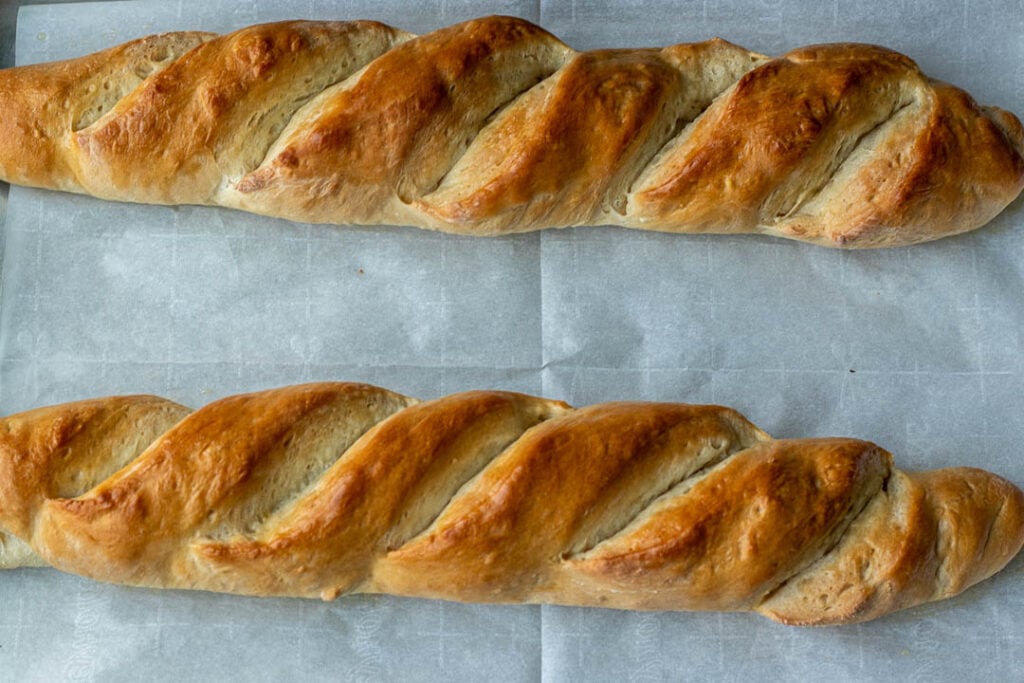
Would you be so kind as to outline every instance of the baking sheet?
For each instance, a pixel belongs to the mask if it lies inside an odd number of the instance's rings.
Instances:
[[[1024,485],[1022,368],[1024,209],[1020,200],[982,231],[917,247],[876,252],[839,252],[759,237],[671,236],[606,228],[557,231],[495,239],[460,238],[405,228],[334,229],[290,223],[213,208],[135,206],[12,187],[4,230],[0,319],[0,414],[100,394],[148,392],[196,406],[231,393],[311,380],[360,380],[426,398],[471,388],[502,388],[542,394],[581,405],[620,398],[731,404],[775,436],[849,435],[870,439],[891,450],[905,469],[973,464]],[[792,629],[746,614],[649,614],[551,607],[493,607],[357,596],[330,603],[139,590],[97,584],[46,569],[0,573],[0,677],[23,680],[482,680],[832,679],[1019,680],[1024,604],[1023,562],[1019,557],[1003,573],[957,598],[844,629]],[[930,75],[964,86],[982,102],[1024,113],[1024,4],[1009,1],[816,3],[791,0],[735,0],[731,2],[426,2],[411,8],[400,2],[167,2],[146,0],[22,8],[15,51],[21,64],[75,56],[148,33],[176,29],[228,30],[257,22],[289,18],[375,18],[421,33],[473,16],[498,12],[538,21],[575,47],[660,45],[719,36],[769,54],[816,41],[853,40],[885,44],[912,55]]]

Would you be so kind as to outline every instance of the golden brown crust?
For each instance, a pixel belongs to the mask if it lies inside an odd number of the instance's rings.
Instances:
[[[935,574],[940,557],[936,554],[937,521],[933,507],[929,504],[925,489],[910,476],[897,470],[892,472],[882,489],[836,547],[798,577],[778,588],[757,607],[761,613],[784,623],[804,625],[823,625],[867,620],[901,608],[932,599],[935,592]]]
[[[920,78],[910,60],[900,55],[876,48],[853,45],[838,45],[798,50],[747,72],[721,100],[712,106],[684,137],[639,181],[633,196],[641,220],[715,227],[732,223],[738,231],[749,231],[765,220],[764,212],[780,218],[796,210],[804,195],[827,177],[829,169],[841,161],[857,138],[884,123],[896,110],[907,105]]]
[[[637,165],[637,155],[644,152],[653,129],[671,129],[682,80],[677,70],[666,63],[654,49],[585,52],[567,64],[549,86],[534,88],[478,141],[457,164],[445,186],[420,201],[416,207],[448,223],[459,225],[489,225],[488,232],[516,232],[538,224],[571,225],[590,222],[596,207],[625,209],[624,199],[609,196],[609,190],[623,184],[619,176]]]
[[[373,575],[373,588],[381,592],[440,597],[453,590],[477,601],[524,601],[548,592],[558,573],[554,568],[562,557],[590,546],[625,525],[629,518],[678,481],[748,445],[764,435],[736,414],[716,407],[663,404],[606,404],[585,408],[548,421],[525,434],[463,491],[422,535],[383,557]]]
[[[965,468],[908,475],[892,467],[889,454],[870,443],[848,439],[774,440],[727,407],[656,403],[608,403],[575,410],[563,403],[506,392],[466,392],[423,403],[366,384],[320,383],[228,397],[194,412],[155,397],[106,398],[34,410],[0,420],[0,567],[46,563],[90,578],[133,585],[303,597],[372,592],[467,601],[556,603],[636,609],[755,610],[786,624],[832,624],[866,620],[901,608],[954,595],[1002,568],[1024,544],[1024,493],[995,475]]]
[[[313,490],[278,513],[269,525],[273,529],[252,539],[236,538],[195,544],[194,551],[220,572],[228,571],[247,578],[256,588],[253,592],[295,594],[297,586],[303,594],[329,596],[357,590],[371,572],[375,556],[401,546],[429,523],[462,484],[526,430],[568,407],[524,396],[499,392],[471,392],[408,407],[378,424],[322,477]]]
[[[189,413],[188,409],[161,398],[142,396],[90,400],[32,411],[30,420],[17,415],[5,419],[0,427],[0,516],[9,521],[1,525],[16,535],[27,537],[31,532],[30,523],[47,499],[72,498],[88,490],[134,459],[156,438]]]
[[[743,451],[696,483],[684,494],[663,504],[621,534],[574,561],[574,566],[592,582],[616,588],[614,601],[624,587],[647,592],[642,608],[667,609],[671,605],[692,609],[738,610],[752,608],[769,592],[821,554],[879,490],[890,465],[888,454],[865,442],[849,440],[772,441]]]
[[[457,233],[485,235],[578,225],[608,224],[672,232],[757,232],[837,247],[874,247],[910,244],[974,229],[990,220],[1024,189],[1024,130],[1012,113],[978,106],[964,91],[927,79],[909,58],[880,47],[851,44],[810,46],[773,59],[718,40],[656,49],[575,52],[539,27],[511,17],[485,17],[416,37],[374,22],[286,22],[254,26],[218,38],[203,34],[165,34],[67,62],[0,71],[0,179],[139,202],[216,204],[306,222],[406,224]]]
[[[175,582],[163,574],[174,572],[182,546],[195,535],[214,533],[220,526],[235,523],[255,523],[276,500],[260,505],[259,497],[265,497],[292,483],[286,480],[305,474],[301,470],[290,477],[280,471],[281,460],[289,457],[292,469],[308,464],[312,470],[317,457],[333,457],[335,452],[318,453],[323,441],[342,451],[380,420],[408,404],[408,399],[377,389],[355,385],[303,385],[260,394],[229,397],[215,403],[181,421],[157,439],[129,465],[77,498],[52,497],[41,506],[34,530],[34,543],[46,548],[45,556],[62,569],[62,559],[71,561],[77,570],[113,581],[158,585]]]
[[[238,180],[245,170],[261,162],[266,143],[278,136],[286,123],[303,102],[360,69],[365,63],[389,50],[401,33],[376,22],[291,22],[250,28],[206,41],[145,81],[99,121],[71,135],[69,157],[77,163],[76,172],[85,190],[95,195],[116,198],[132,193],[134,201],[157,203],[209,203],[225,178]],[[161,150],[162,154],[147,154],[140,158],[137,150]]]
[[[74,172],[75,158],[67,153],[68,141],[75,131],[86,128],[111,106],[161,70],[213,35],[199,32],[183,32],[143,38],[81,58],[47,64],[33,65],[0,71],[0,178],[13,183],[80,192],[84,191]]]
[[[332,217],[345,216],[347,222],[374,223],[388,220],[389,203],[406,204],[436,186],[448,169],[450,159],[460,153],[497,108],[557,69],[557,54],[569,49],[541,29],[518,19],[495,18],[456,25],[401,44],[372,62],[356,81],[319,100],[307,117],[300,117],[270,150],[266,162],[235,185],[239,205],[262,212],[273,197],[274,213],[299,215],[314,222],[338,222]]]
[[[954,595],[1000,570],[1005,562],[1001,558],[1015,554],[1021,548],[1021,539],[1008,530],[1019,529],[1024,522],[1024,496],[1021,491],[1004,480],[992,477],[986,472],[972,468],[955,468],[914,474],[915,479],[924,487],[937,519],[938,535],[935,552],[939,558],[935,598]]]

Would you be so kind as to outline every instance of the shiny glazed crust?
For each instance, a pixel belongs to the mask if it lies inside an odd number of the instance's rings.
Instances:
[[[472,235],[494,235],[553,227],[607,224],[669,232],[762,233],[836,247],[879,247],[911,244],[979,228],[1007,206],[1024,188],[1024,129],[1012,113],[977,105],[965,92],[925,77],[909,58],[879,47],[853,44],[818,45],[770,58],[719,40],[663,48],[577,52],[540,28],[515,17],[486,17],[417,36],[374,22],[287,22],[255,26],[221,36],[198,32],[155,35],[70,61],[0,71],[0,180],[90,194],[107,199],[148,203],[220,205],[305,222],[344,224],[401,224]]]
[[[950,597],[1001,569],[1024,544],[1024,494],[1005,480],[980,470],[961,468],[911,474],[892,468],[890,454],[870,443],[849,439],[774,440],[733,410],[715,406],[654,403],[610,403],[575,409],[559,402],[493,390],[463,393],[425,402],[361,384],[320,383],[227,397],[194,412],[162,398],[139,396],[104,398],[33,410],[0,420],[0,567],[45,564],[103,581],[142,586],[330,599],[343,594],[373,592],[461,601],[550,603],[648,610],[755,610],[783,623],[817,625],[862,621],[915,604]]]

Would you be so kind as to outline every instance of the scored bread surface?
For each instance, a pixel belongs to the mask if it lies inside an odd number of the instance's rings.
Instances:
[[[770,58],[720,40],[655,48],[577,52],[534,24],[512,17],[484,17],[418,36],[375,22],[285,22],[254,26],[221,36],[195,31],[147,37],[80,59],[0,70],[0,180],[133,202],[218,205],[305,222],[344,224],[401,224],[472,235],[494,235],[556,227],[605,224],[672,232],[761,233],[839,247],[875,247],[911,244],[979,228],[1007,206],[1024,189],[1024,127],[1008,112],[978,105],[963,91],[924,76],[910,58],[880,47],[854,44],[817,45]]]
[[[889,453],[871,443],[850,439],[774,440],[730,408],[663,403],[609,403],[574,409],[564,403],[507,392],[474,391],[424,402],[362,384],[319,383],[227,397],[194,411],[156,396],[111,397],[37,409],[0,419],[0,568],[44,564],[95,579],[127,585],[265,595],[332,598],[351,593],[379,593],[474,602],[545,603],[653,610],[752,610],[791,624],[833,624],[867,620],[897,609],[954,595],[1002,568],[1024,544],[1024,494],[1007,481],[981,470],[961,468],[909,474],[893,467]]]

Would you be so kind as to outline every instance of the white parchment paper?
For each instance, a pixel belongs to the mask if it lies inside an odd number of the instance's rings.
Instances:
[[[905,469],[974,464],[1024,484],[1022,378],[1024,208],[1020,200],[982,231],[918,247],[874,252],[840,252],[759,237],[671,236],[607,228],[557,231],[498,239],[461,238],[405,228],[330,228],[301,225],[213,208],[136,206],[12,187],[3,235],[0,325],[0,413],[112,393],[157,393],[196,407],[230,393],[312,380],[360,380],[426,398],[471,388],[508,388],[584,404],[624,398],[732,404],[776,436],[850,435],[872,440],[891,450]],[[131,589],[98,584],[45,569],[0,573],[0,680],[708,680],[1019,680],[1024,672],[1020,652],[1024,630],[1024,562],[1019,558],[1000,575],[959,597],[858,626],[815,630],[787,628],[747,614],[650,614],[550,607],[489,607],[359,596],[326,603]],[[912,55],[930,75],[964,86],[982,102],[1024,113],[1024,4],[1018,0],[967,0],[946,3],[761,0],[666,2],[450,2],[261,2],[143,0],[22,8],[16,51],[21,64],[76,56],[151,32],[180,29],[222,30],[283,18],[377,18],[418,33],[496,11],[537,21],[577,48],[660,45],[719,36],[771,54],[813,42],[844,40],[882,43]]]

